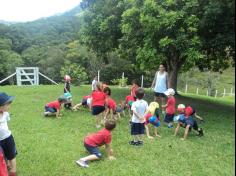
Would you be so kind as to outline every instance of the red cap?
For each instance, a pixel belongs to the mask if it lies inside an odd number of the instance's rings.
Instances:
[[[192,115],[193,111],[192,107],[189,106],[185,108],[185,113],[186,117],[188,117]]]

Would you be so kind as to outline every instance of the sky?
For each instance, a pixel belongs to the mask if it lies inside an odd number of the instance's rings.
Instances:
[[[17,22],[23,22],[32,21],[38,19],[42,17],[47,17],[60,13],[67,11],[78,5],[82,0],[0,0],[0,20],[10,21]]]

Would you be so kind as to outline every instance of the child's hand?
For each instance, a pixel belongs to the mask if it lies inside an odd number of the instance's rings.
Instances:
[[[161,136],[157,134],[155,134],[155,136],[161,138]]]
[[[153,137],[152,136],[148,136],[149,139],[153,139]]]
[[[107,159],[111,160],[115,160],[117,159],[113,156],[109,156],[109,158]]]

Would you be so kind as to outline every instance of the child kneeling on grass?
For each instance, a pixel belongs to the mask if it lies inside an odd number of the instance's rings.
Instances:
[[[116,159],[113,155],[113,151],[111,147],[111,143],[112,139],[111,132],[116,126],[116,124],[115,120],[107,120],[105,123],[105,128],[101,130],[96,133],[86,136],[84,140],[84,146],[86,149],[90,154],[90,155],[79,159],[75,162],[82,167],[89,167],[88,163],[87,162],[101,159],[102,154],[101,153],[98,148],[99,147],[103,145],[105,145],[106,150],[108,157],[109,160],[113,160]]]
[[[185,129],[184,135],[182,139],[181,137],[181,140],[185,140],[187,138],[188,134],[191,130],[192,128],[196,131],[198,132],[198,136],[203,136],[203,129],[198,127],[197,121],[194,118],[194,116],[198,118],[202,121],[203,121],[203,119],[197,115],[198,116],[195,116],[196,112],[195,111],[192,107],[189,106],[185,108],[186,107],[182,106],[182,109],[178,108],[179,116],[177,119],[178,120],[178,124],[175,130],[174,136],[176,136],[180,128],[180,127],[184,127]]]
[[[60,96],[62,97],[59,97],[57,101],[54,101],[46,104],[45,109],[44,115],[45,117],[50,116],[56,115],[55,116],[57,117],[55,118],[60,118],[60,113],[61,105],[67,102],[67,100],[64,96]]]
[[[145,126],[147,136],[149,139],[153,139],[152,135],[151,137],[149,131],[150,131],[149,129],[150,125],[148,124],[152,124],[154,127],[154,133],[156,137],[160,137],[162,136],[158,135],[157,128],[158,127],[160,126],[160,122],[158,108],[159,110],[159,104],[156,102],[151,102],[148,108],[148,110],[145,116],[145,121],[146,119]]]
[[[16,158],[17,152],[15,144],[14,139],[11,132],[8,128],[8,126],[7,122],[10,121],[10,116],[8,112],[7,112],[9,108],[12,101],[13,101],[14,97],[10,96],[5,93],[0,93],[0,147],[2,148],[4,155],[7,160],[9,169],[9,176],[15,176],[16,174]],[[0,171],[0,173],[2,172],[4,171]]]

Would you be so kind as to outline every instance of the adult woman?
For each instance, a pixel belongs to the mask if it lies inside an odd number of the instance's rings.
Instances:
[[[161,103],[161,105],[165,104],[165,96],[164,92],[168,89],[168,74],[165,70],[165,66],[162,64],[160,64],[159,67],[159,71],[156,72],[153,82],[151,87],[153,88],[155,96],[155,101],[159,102],[160,103]],[[161,102],[160,101],[161,98]]]

